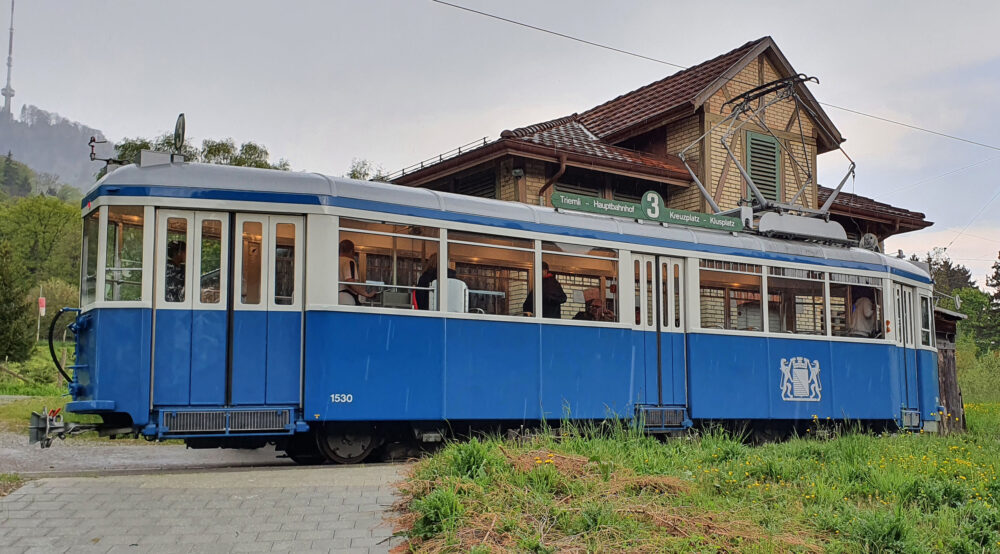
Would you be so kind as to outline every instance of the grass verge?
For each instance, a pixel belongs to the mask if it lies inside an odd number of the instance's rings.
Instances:
[[[917,434],[877,435],[857,433],[798,439],[753,447],[720,430],[663,442],[625,428],[564,426],[558,433],[551,432],[516,441],[490,437],[450,444],[439,453],[416,464],[403,486],[399,527],[415,551],[544,552],[564,551],[915,552],[1000,552],[1000,486],[996,466],[1000,457],[1000,404],[968,404],[969,433],[945,437]]]
[[[23,481],[17,474],[0,473],[0,497],[4,497],[20,487],[23,483]]]

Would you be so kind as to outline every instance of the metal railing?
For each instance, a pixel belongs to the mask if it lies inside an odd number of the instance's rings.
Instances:
[[[429,158],[391,173],[385,176],[385,180],[390,181],[403,176],[423,169],[429,166],[458,156],[467,152],[487,145],[495,141],[490,141],[488,137],[483,138],[463,145],[438,155],[438,156]]]

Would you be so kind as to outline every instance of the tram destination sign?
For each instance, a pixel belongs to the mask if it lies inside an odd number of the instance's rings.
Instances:
[[[558,209],[584,212],[628,218],[727,231],[742,231],[744,226],[739,218],[666,208],[662,198],[656,191],[648,191],[643,194],[641,203],[613,200],[556,191],[551,196],[552,206]]]

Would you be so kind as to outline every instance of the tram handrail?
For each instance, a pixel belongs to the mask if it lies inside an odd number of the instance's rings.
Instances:
[[[63,313],[70,311],[74,312],[78,312],[82,311],[78,308],[63,307],[54,316],[50,322],[48,338],[49,349],[51,357],[57,369],[67,383],[72,383],[73,379],[69,376],[60,363],[57,358],[54,347],[54,332],[57,322]]]

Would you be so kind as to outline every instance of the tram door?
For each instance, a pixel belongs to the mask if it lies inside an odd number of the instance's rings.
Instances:
[[[155,316],[153,356],[153,406],[223,406],[226,400],[227,303],[229,232],[229,215],[225,213],[159,210],[157,214],[156,253],[156,270],[154,304]]]
[[[895,305],[895,341],[901,352],[901,366],[904,376],[903,388],[904,398],[904,408],[914,409],[918,407],[917,372],[913,305],[914,291],[912,287],[893,283],[893,294]]]
[[[257,214],[235,214],[233,285],[232,289],[233,319],[231,334],[231,351],[230,404],[235,405],[279,405],[300,404],[302,328],[303,223],[301,217]]]
[[[634,329],[642,332],[645,364],[645,403],[656,405],[686,405],[684,317],[683,312],[683,260],[660,256],[641,254],[632,254],[635,285],[635,314]]]

